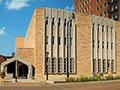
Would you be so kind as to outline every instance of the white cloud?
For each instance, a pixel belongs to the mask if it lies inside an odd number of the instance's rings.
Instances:
[[[74,10],[74,3],[71,7],[67,6],[63,9],[71,10]]]
[[[0,35],[1,35],[5,34],[4,29],[5,31],[5,27],[4,26],[1,30],[0,28]]]
[[[30,1],[34,1],[32,0],[7,0],[5,4],[7,9],[10,10],[14,9],[15,10],[20,10],[21,8],[30,6],[31,5],[27,3]]]

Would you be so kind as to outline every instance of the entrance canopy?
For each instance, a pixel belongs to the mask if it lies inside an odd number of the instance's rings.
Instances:
[[[7,65],[15,61],[15,71],[17,77],[18,69],[17,63],[18,61],[28,66],[28,77],[26,78],[31,79],[32,77],[32,64],[29,62],[16,56],[10,59],[7,59],[7,61],[5,61],[2,63],[1,64],[1,72],[4,71],[6,65]]]

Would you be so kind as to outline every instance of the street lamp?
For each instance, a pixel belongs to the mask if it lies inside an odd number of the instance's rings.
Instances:
[[[49,52],[46,52],[46,63],[47,69],[46,80],[48,80],[48,58]]]
[[[75,17],[73,12],[72,14],[69,18],[69,20],[67,24],[68,24],[67,27],[67,78],[69,78],[69,58],[70,48],[69,50],[70,44],[70,28],[71,24],[70,20],[71,21],[72,18],[76,18]],[[69,23],[70,22],[70,25]]]

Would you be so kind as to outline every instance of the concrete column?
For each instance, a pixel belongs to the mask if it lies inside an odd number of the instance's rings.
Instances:
[[[15,74],[17,77],[17,59],[15,62]]]

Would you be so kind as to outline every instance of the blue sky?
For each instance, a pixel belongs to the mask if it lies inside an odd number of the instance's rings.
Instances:
[[[35,8],[38,7],[46,8],[45,7],[53,8],[53,7],[57,9],[62,8],[60,9],[74,10],[74,0],[0,0],[0,55],[9,56],[11,56],[11,53],[15,51],[15,37],[18,36],[22,36],[24,37],[27,31],[27,29],[28,27],[32,16]]]

